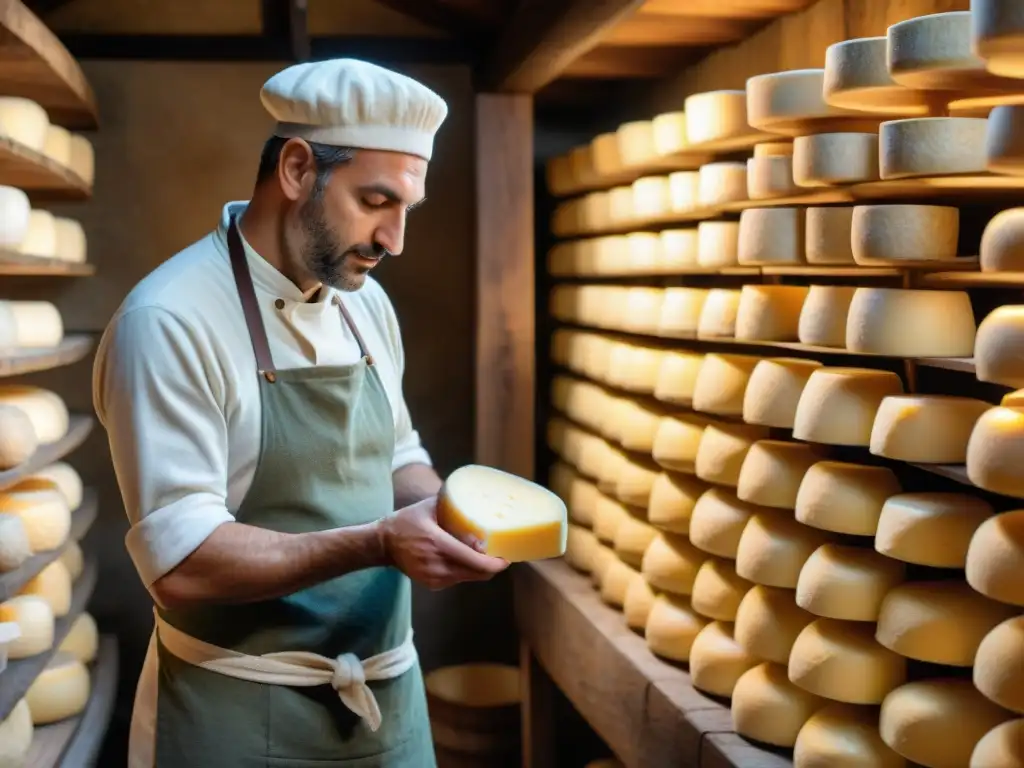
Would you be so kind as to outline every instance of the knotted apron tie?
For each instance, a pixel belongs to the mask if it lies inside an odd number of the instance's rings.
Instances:
[[[380,728],[382,717],[378,703],[367,682],[389,680],[399,677],[414,666],[418,659],[411,628],[404,642],[395,648],[363,660],[348,652],[333,659],[310,652],[293,651],[277,652],[254,656],[219,647],[190,636],[167,623],[156,612],[156,625],[160,641],[169,652],[186,663],[227,676],[251,682],[276,685],[306,687],[330,684],[346,707],[365,721],[374,733]]]

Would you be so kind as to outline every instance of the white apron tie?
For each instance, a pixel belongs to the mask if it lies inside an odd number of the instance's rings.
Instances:
[[[306,687],[330,684],[346,707],[365,721],[372,731],[378,731],[382,721],[379,705],[367,682],[395,679],[411,669],[418,660],[411,627],[402,645],[362,661],[350,652],[332,659],[310,652],[293,651],[277,652],[254,656],[218,647],[190,636],[167,623],[155,611],[157,633],[165,648],[176,657],[194,666],[246,681],[267,684]]]

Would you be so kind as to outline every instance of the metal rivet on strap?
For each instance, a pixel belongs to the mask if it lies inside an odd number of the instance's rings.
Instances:
[[[264,371],[263,374],[266,380],[270,383],[274,383],[276,380],[276,374],[272,371]]]
[[[280,310],[284,308],[285,304],[284,300],[280,298],[279,298],[275,300],[275,307]]]
[[[372,356],[372,355],[367,354],[369,355],[366,355],[366,361],[368,366],[373,366],[374,364],[374,360]]]

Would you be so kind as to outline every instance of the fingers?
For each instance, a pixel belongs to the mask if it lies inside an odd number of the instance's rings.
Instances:
[[[457,566],[489,575],[493,575],[499,573],[507,568],[509,564],[506,560],[489,556],[477,550],[483,545],[476,540],[471,544],[464,543],[455,537],[439,528],[437,543],[440,552]]]

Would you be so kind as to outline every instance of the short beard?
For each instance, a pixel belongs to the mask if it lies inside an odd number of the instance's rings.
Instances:
[[[335,289],[348,292],[355,291],[363,286],[368,269],[352,269],[349,265],[349,254],[357,254],[369,259],[382,255],[377,248],[370,246],[354,246],[347,249],[343,248],[327,223],[324,213],[321,197],[315,193],[305,202],[300,210],[300,220],[305,236],[305,246],[304,261],[312,276],[323,284]]]

